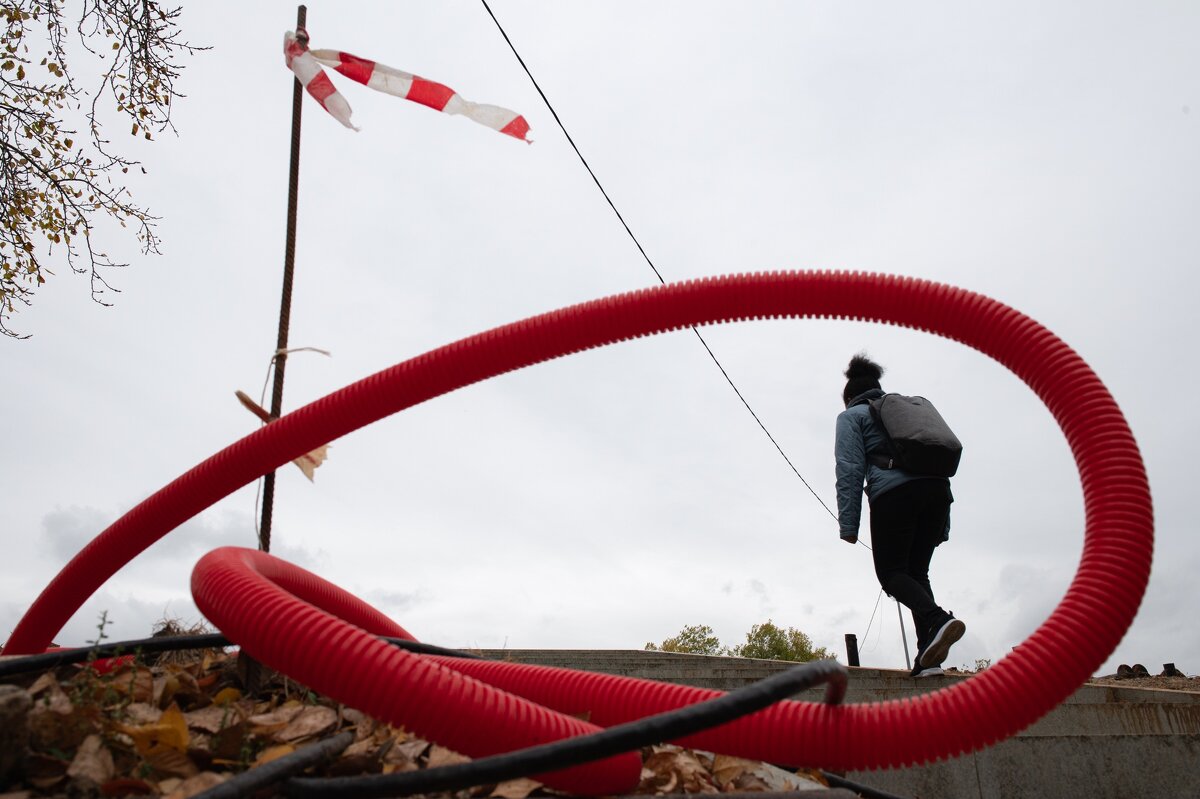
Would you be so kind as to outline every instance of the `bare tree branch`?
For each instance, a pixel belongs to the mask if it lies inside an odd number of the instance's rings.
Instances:
[[[72,272],[89,275],[93,300],[107,305],[106,294],[116,291],[103,275],[106,270],[129,265],[111,258],[100,245],[101,229],[112,223],[133,231],[143,254],[158,253],[160,243],[154,228],[158,217],[134,200],[122,177],[142,163],[117,149],[103,133],[102,114],[110,101],[131,126],[131,135],[153,140],[153,134],[175,129],[171,121],[172,103],[181,95],[174,86],[182,68],[177,59],[204,49],[182,40],[178,24],[181,8],[167,8],[152,0],[83,0],[74,32],[85,53],[105,62],[97,83],[90,89],[68,69],[69,30],[64,24],[64,0],[8,0],[0,2],[0,22],[4,27],[0,48],[0,285],[0,333],[13,338],[25,337],[8,327],[13,313],[22,305],[29,306],[35,291],[53,273],[52,264],[64,262]],[[75,114],[88,130],[81,137],[67,120]],[[32,52],[45,52],[39,63]]]

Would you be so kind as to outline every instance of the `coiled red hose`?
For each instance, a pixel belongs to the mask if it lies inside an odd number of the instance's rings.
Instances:
[[[226,546],[205,554],[193,569],[192,592],[202,613],[255,659],[280,670],[309,687],[349,705],[473,757],[485,756],[597,731],[602,728],[552,710],[448,669],[427,657],[399,649],[369,634],[411,638],[405,630],[364,602],[306,570],[259,551]],[[642,760],[637,753],[629,753],[539,777],[546,784],[572,793],[613,794],[630,790],[639,780]]]
[[[287,415],[209,458],[130,511],[84,548],[45,589],[12,633],[5,654],[40,652],[76,609],[114,572],[163,535],[229,493],[303,453],[390,414],[480,380],[555,357],[633,337],[713,322],[789,316],[831,317],[893,323],[942,335],[991,355],[1025,381],[1045,403],[1062,428],[1081,472],[1086,518],[1084,548],[1079,568],[1059,607],[1016,651],[972,679],[921,697],[870,705],[829,707],[792,702],[703,735],[707,747],[772,760],[846,769],[891,767],[949,757],[990,745],[1028,726],[1068,696],[1100,666],[1132,622],[1148,582],[1153,546],[1153,512],[1145,469],[1129,426],[1101,381],[1072,349],[1037,322],[990,297],[914,278],[843,272],[744,274],[668,285],[569,307],[472,336],[384,370]],[[691,701],[697,690],[574,672],[455,662],[452,668],[551,707],[586,707],[605,726]],[[286,656],[290,664],[306,658],[338,659],[348,656],[335,647]],[[243,616],[261,612],[248,603],[238,603]],[[711,738],[737,729],[728,745]],[[307,636],[312,631],[300,625],[291,636]]]

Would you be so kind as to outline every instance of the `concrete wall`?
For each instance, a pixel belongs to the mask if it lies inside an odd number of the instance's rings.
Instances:
[[[996,746],[948,761],[905,769],[848,773],[846,778],[893,793],[925,799],[1034,799],[1127,799],[1131,797],[1200,797],[1200,693],[1092,686],[1084,686],[1033,726]],[[487,657],[643,678],[730,691],[787,668],[792,664],[770,661],[629,650],[492,650],[482,653]],[[907,672],[863,668],[851,670],[846,703],[880,702],[940,689],[963,677],[947,677],[912,680]],[[798,700],[821,701],[821,687],[796,695]]]

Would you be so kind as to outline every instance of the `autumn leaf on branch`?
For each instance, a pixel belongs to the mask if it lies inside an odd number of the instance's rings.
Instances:
[[[21,305],[30,305],[36,289],[63,263],[73,272],[90,275],[92,299],[106,305],[106,293],[114,291],[103,273],[129,264],[109,257],[100,230],[116,226],[133,232],[143,254],[158,253],[157,218],[135,201],[123,177],[142,163],[106,138],[100,112],[115,105],[115,113],[131,122],[133,134],[148,139],[165,130],[175,131],[171,121],[172,102],[181,95],[174,86],[182,68],[177,59],[203,49],[182,41],[178,23],[180,8],[168,8],[155,1],[85,0],[68,23],[63,0],[8,0],[0,6],[0,277],[0,334],[16,338],[26,338],[8,326],[13,314]],[[68,67],[77,58],[100,65],[98,79],[88,82]]]

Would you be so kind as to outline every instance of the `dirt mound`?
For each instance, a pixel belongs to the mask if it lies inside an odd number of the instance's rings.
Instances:
[[[1114,675],[1095,678],[1088,681],[1088,685],[1096,685],[1159,690],[1173,690],[1200,693],[1200,677],[1171,677],[1155,676],[1124,678],[1120,678]]]

